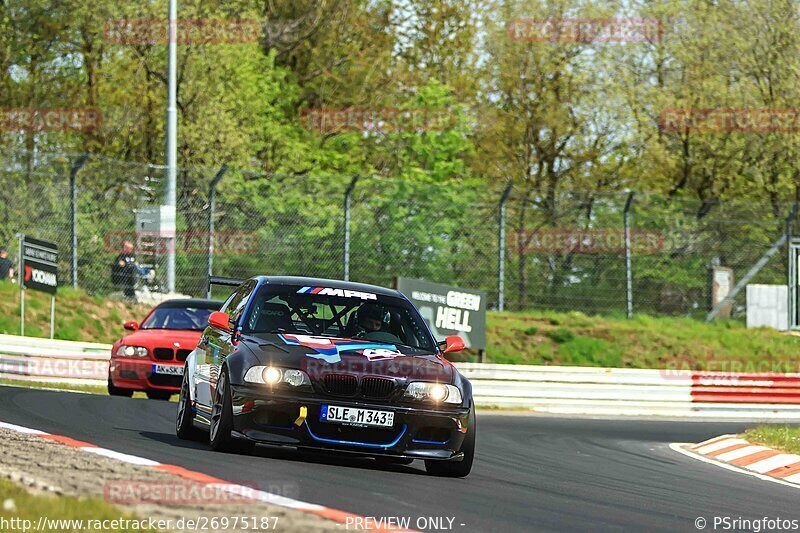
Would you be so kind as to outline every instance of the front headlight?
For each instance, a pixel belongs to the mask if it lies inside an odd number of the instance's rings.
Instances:
[[[460,391],[456,386],[436,383],[424,382],[411,382],[408,386],[405,392],[405,398],[420,401],[431,401],[437,403],[441,402],[445,403],[456,404],[462,403],[462,396]]]
[[[244,382],[273,385],[284,383],[293,387],[310,386],[311,382],[309,377],[304,371],[295,369],[284,369],[276,367],[254,366],[247,371],[244,377]]]
[[[147,357],[149,353],[147,348],[138,346],[134,346],[120,345],[116,352],[116,356],[121,357],[138,357],[142,358]]]

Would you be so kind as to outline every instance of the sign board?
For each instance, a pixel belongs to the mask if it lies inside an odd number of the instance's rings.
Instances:
[[[734,273],[732,269],[720,266],[713,266],[711,269],[711,309],[713,309],[723,301],[728,296],[734,285]],[[728,318],[731,316],[733,308],[733,302],[729,302],[720,312],[717,316]]]
[[[436,339],[442,340],[449,335],[460,335],[465,341],[467,347],[482,350],[486,347],[486,293],[479,291],[401,277],[396,280],[396,288],[412,301],[418,309]]]
[[[176,212],[175,207],[169,206],[154,206],[136,210],[136,231],[168,238],[175,236],[176,226]]]
[[[58,282],[57,278],[58,270],[58,254],[57,245],[26,236],[22,242],[23,282],[25,288],[55,294],[57,290]]]
[[[748,284],[746,288],[746,323],[748,328],[770,327],[782,331],[789,330],[788,315],[787,311],[789,294],[787,285],[772,285]]]

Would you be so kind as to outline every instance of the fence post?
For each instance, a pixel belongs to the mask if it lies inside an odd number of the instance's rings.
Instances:
[[[800,186],[795,190],[795,201],[786,222],[787,269],[787,292],[788,296],[787,309],[788,316],[787,327],[791,331],[796,324],[796,306],[795,293],[797,290],[797,265],[796,258],[791,256],[796,253],[792,246],[794,226],[800,204]]]
[[[14,236],[19,239],[19,252],[18,265],[19,269],[17,274],[20,294],[20,336],[25,336],[25,299],[24,276],[23,272],[24,270],[24,261],[23,257],[24,251],[24,244],[25,234],[18,232]]]
[[[505,264],[505,206],[511,191],[513,184],[509,182],[503,193],[499,202],[499,220],[498,243],[498,311],[504,311],[504,286]]]
[[[70,187],[71,227],[71,245],[72,251],[71,266],[72,282],[73,288],[78,288],[77,275],[78,271],[77,266],[77,198],[76,175],[88,159],[88,155],[84,154],[76,159],[71,168],[70,173]]]
[[[344,199],[344,233],[343,266],[344,274],[343,278],[345,281],[349,281],[350,252],[350,208],[351,194],[354,189],[359,178],[357,174],[352,179],[345,192]]]
[[[212,180],[209,187],[208,241],[207,244],[207,274],[209,281],[212,275],[213,261],[214,215],[215,209],[216,187],[228,169],[227,165],[222,165],[217,173]],[[207,282],[207,298],[211,299],[211,284]]]
[[[632,276],[631,253],[631,244],[630,225],[629,214],[634,196],[634,192],[630,192],[627,198],[623,214],[624,224],[625,253],[626,263],[626,296],[627,318],[631,320],[633,312],[632,289]]]

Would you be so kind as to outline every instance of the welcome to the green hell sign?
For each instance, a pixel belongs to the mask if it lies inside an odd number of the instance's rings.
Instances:
[[[461,335],[469,348],[484,349],[486,344],[486,294],[480,291],[455,287],[416,279],[398,278],[396,284],[397,289],[409,298],[420,311],[420,313],[435,337],[440,340],[449,335]]]

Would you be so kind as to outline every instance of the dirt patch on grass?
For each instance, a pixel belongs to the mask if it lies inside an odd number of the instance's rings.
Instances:
[[[134,465],[101,456],[30,435],[0,428],[0,453],[3,458],[0,468],[0,476],[26,487],[29,492],[58,495],[100,498],[139,518],[153,518],[159,520],[171,520],[174,525],[180,518],[199,520],[224,517],[254,517],[258,520],[268,519],[277,531],[329,532],[343,529],[334,522],[307,513],[237,497],[223,491],[211,490],[209,486],[148,467]],[[251,527],[236,528],[228,527],[225,531],[251,531],[255,528]],[[169,503],[151,503],[156,494],[167,495],[158,501]],[[206,496],[210,494],[214,495],[210,502]],[[173,529],[177,531],[195,531],[187,529]]]

